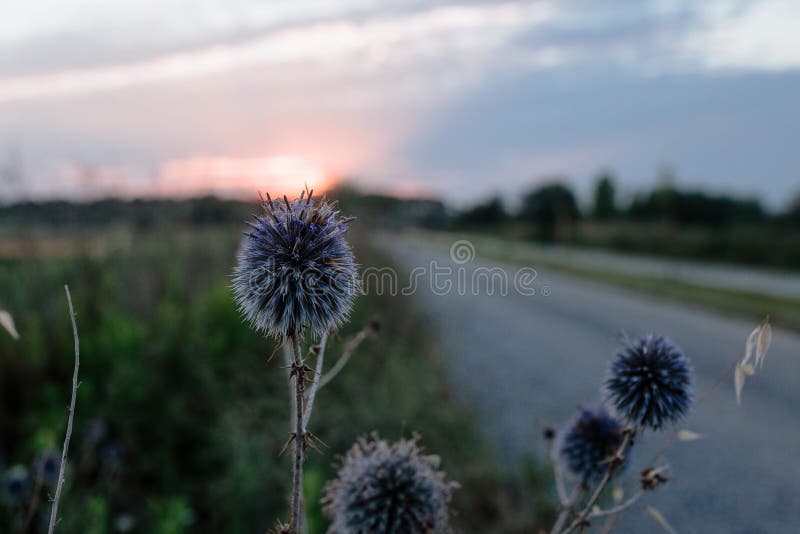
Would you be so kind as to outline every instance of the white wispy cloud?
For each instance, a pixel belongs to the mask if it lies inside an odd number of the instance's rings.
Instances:
[[[321,0],[301,4],[290,2],[264,3],[240,0],[224,7],[217,0],[203,0],[187,12],[183,3],[172,0],[152,4],[115,3],[114,11],[104,2],[81,0],[76,3],[52,3],[53,16],[44,17],[34,8],[22,9],[22,14],[0,23],[6,46],[36,42],[37,37],[65,33],[91,36],[95,45],[114,47],[121,37],[148,57],[85,68],[71,68],[68,64],[39,73],[0,77],[0,102],[55,96],[204,77],[242,68],[271,68],[294,64],[338,66],[356,73],[389,65],[423,63],[436,59],[472,56],[477,63],[487,54],[494,54],[494,60],[511,61],[528,68],[543,68],[585,61],[613,61],[647,73],[692,69],[738,69],[767,70],[800,68],[800,41],[794,37],[800,17],[800,4],[791,0],[777,0],[744,4],[731,0],[698,3],[662,2],[645,7],[565,2],[514,2],[495,4],[446,5],[423,9],[411,2],[400,3],[407,8],[384,15],[375,0],[350,0],[343,4]],[[144,51],[160,47],[178,47],[178,51],[153,55]],[[528,46],[521,46],[513,38],[522,34],[530,36]],[[95,36],[87,22],[92,21],[100,30]],[[197,47],[180,48],[196,41],[207,43]],[[126,21],[120,36],[115,34],[121,20]],[[249,35],[247,39],[229,41],[234,35]],[[247,33],[262,28],[255,36]]]
[[[423,62],[456,54],[473,54],[478,61],[481,54],[496,50],[518,31],[542,22],[553,16],[554,11],[549,4],[508,3],[496,5],[446,6],[387,17],[374,17],[363,21],[341,20],[317,23],[269,32],[262,36],[238,43],[213,45],[193,50],[167,54],[151,59],[95,68],[66,70],[41,74],[0,78],[0,102],[4,101],[71,94],[79,92],[115,89],[137,85],[201,77],[249,67],[267,68],[294,63],[331,65],[339,64],[355,71],[379,67],[392,63]]]
[[[797,32],[800,27],[800,3],[795,0],[770,0],[744,5],[732,1],[711,3],[703,9],[697,29],[688,33],[679,45],[683,55],[690,60],[694,59],[703,67],[716,70],[730,69],[778,71],[800,69],[800,39]]]

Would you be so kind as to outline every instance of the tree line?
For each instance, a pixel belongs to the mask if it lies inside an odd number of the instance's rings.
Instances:
[[[800,226],[800,194],[784,212],[775,214],[767,211],[757,199],[714,194],[702,191],[683,190],[674,185],[672,180],[663,179],[653,189],[637,193],[627,202],[620,199],[615,178],[609,173],[602,173],[595,181],[591,204],[582,209],[571,187],[562,180],[554,180],[543,183],[523,194],[519,207],[515,210],[509,209],[500,197],[496,196],[458,212],[453,221],[456,226],[494,226],[514,220],[536,224],[542,229],[544,236],[553,238],[558,229],[582,220],[605,222],[619,221],[646,222],[661,222],[669,225],[719,228],[742,224],[774,224],[790,226]]]

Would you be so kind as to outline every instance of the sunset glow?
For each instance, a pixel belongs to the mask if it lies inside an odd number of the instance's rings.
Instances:
[[[203,156],[169,161],[161,167],[159,175],[159,194],[168,195],[182,195],[202,191],[227,196],[251,195],[258,191],[266,191],[276,195],[295,194],[307,187],[322,192],[335,185],[334,181],[321,166],[306,158],[296,155],[279,155],[275,156],[240,158]]]
[[[786,0],[716,0],[712,2],[580,2],[569,0],[396,1],[352,0],[306,2],[241,0],[205,0],[189,12],[180,0],[120,0],[116,2],[44,0],[13,5],[0,24],[0,150],[0,202],[24,199],[126,197],[210,194],[251,199],[257,190],[290,192],[302,187],[329,188],[337,176],[365,189],[409,196],[440,196],[464,204],[498,193],[508,200],[537,180],[562,174],[585,195],[599,169],[609,168],[634,185],[648,184],[662,165],[669,162],[684,185],[762,195],[773,207],[782,205],[797,191],[796,150],[798,123],[791,115],[800,85],[800,47],[794,35],[800,15],[799,3]],[[768,175],[769,188],[758,180]]]

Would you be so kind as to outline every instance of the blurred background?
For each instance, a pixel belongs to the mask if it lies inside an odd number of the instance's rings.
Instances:
[[[698,391],[711,385],[741,353],[748,333],[767,315],[777,327],[770,359],[737,408],[731,385],[697,408],[685,425],[705,439],[676,447],[669,459],[675,480],[650,500],[679,532],[788,532],[799,527],[800,460],[787,444],[800,443],[795,387],[800,349],[800,104],[800,4],[789,0],[651,1],[296,1],[214,0],[182,1],[11,0],[0,9],[0,306],[14,321],[0,338],[0,532],[43,532],[53,480],[52,463],[63,439],[72,365],[72,335],[62,285],[69,283],[76,306],[83,358],[75,430],[59,530],[66,532],[264,532],[286,513],[289,462],[278,454],[288,429],[288,394],[278,362],[266,363],[275,346],[242,324],[228,285],[245,219],[259,210],[257,192],[295,196],[306,186],[340,201],[342,211],[358,216],[349,235],[362,267],[395,268],[401,288],[408,272],[431,263],[461,269],[536,269],[535,295],[481,291],[440,295],[424,284],[408,295],[367,292],[330,350],[336,352],[372,318],[383,325],[320,398],[313,429],[331,448],[311,455],[305,489],[312,533],[327,528],[318,502],[335,460],[360,435],[375,429],[391,440],[421,432],[426,449],[443,457],[443,468],[462,485],[453,504],[455,526],[463,532],[535,532],[552,522],[556,503],[542,430],[567,422],[578,406],[595,403],[606,365],[623,338],[653,332],[669,335],[696,365]],[[657,527],[640,505],[617,524],[622,533]],[[469,243],[467,263],[451,254],[455,242]]]

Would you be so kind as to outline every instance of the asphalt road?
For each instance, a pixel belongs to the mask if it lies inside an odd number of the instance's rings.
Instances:
[[[470,287],[477,267],[497,266],[476,258],[465,263],[453,263],[447,250],[409,238],[391,238],[392,248],[384,247],[404,269],[452,268],[452,290],[443,292],[440,275],[437,290],[420,277],[415,295],[439,331],[441,348],[451,370],[451,379],[457,394],[473,407],[487,436],[494,441],[500,459],[511,469],[524,454],[545,455],[541,428],[569,420],[578,406],[596,403],[607,365],[623,335],[636,336],[653,332],[668,335],[693,360],[698,393],[704,390],[742,354],[745,339],[755,325],[587,282],[539,271],[533,287],[537,295],[524,295],[515,290],[513,279],[518,267],[501,266],[509,278],[509,294],[502,295],[502,284],[495,281],[491,295],[483,277],[476,292]],[[703,440],[675,444],[667,454],[672,480],[644,501],[658,509],[678,532],[719,533],[800,533],[800,335],[776,329],[764,367],[745,384],[742,405],[737,407],[731,380],[695,409],[680,427],[704,434]],[[645,512],[644,504],[638,504],[621,518],[616,532],[661,532]],[[668,437],[665,433],[646,435],[635,451],[629,481]]]

